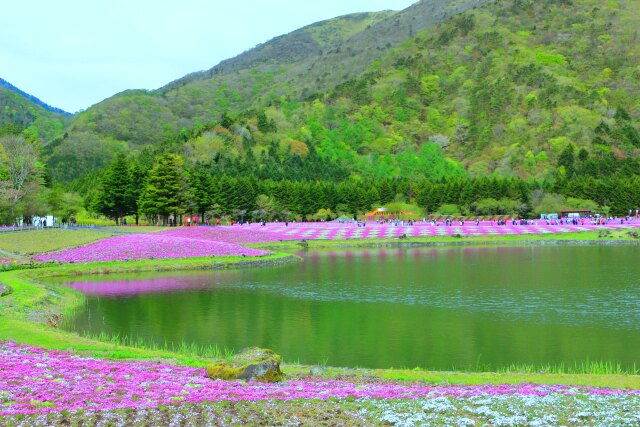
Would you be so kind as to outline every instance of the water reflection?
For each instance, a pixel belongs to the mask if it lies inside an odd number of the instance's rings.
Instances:
[[[292,359],[315,364],[328,356],[333,364],[356,366],[421,366],[442,369],[472,365],[480,354],[484,363],[495,364],[565,362],[605,359],[632,365],[640,356],[640,276],[636,261],[640,251],[636,246],[612,247],[548,247],[523,246],[517,247],[479,247],[340,250],[302,253],[306,262],[294,265],[232,271],[132,275],[116,277],[87,278],[68,284],[88,295],[87,309],[68,326],[71,330],[131,334],[161,341],[192,341],[236,348],[251,345],[275,347]]]

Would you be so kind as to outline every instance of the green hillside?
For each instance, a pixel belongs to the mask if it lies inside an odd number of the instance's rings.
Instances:
[[[234,117],[249,108],[278,104],[282,100],[297,100],[321,98],[336,85],[360,75],[372,62],[386,54],[420,30],[485,1],[481,0],[438,0],[419,2],[404,11],[354,14],[317,23],[272,40],[229,60],[225,61],[208,71],[190,74],[156,91],[126,91],[102,102],[77,115],[69,130],[67,140],[61,141],[46,154],[50,157],[48,163],[54,177],[60,180],[69,180],[86,173],[85,165],[105,165],[109,159],[100,157],[105,152],[112,152],[119,141],[132,149],[148,146],[157,146],[186,130],[201,128],[221,119],[223,112]],[[63,173],[68,159],[78,157],[76,173]],[[89,138],[93,146],[78,153],[77,141]],[[105,151],[96,146],[101,142],[111,147]]]
[[[257,163],[273,177],[275,168],[295,157],[319,158],[336,166],[333,171],[348,171],[368,178],[423,177],[433,180],[459,176],[512,176],[550,181],[581,175],[602,176],[624,169],[636,174],[640,140],[638,132],[640,47],[635,40],[640,22],[640,5],[631,1],[613,3],[601,1],[571,3],[506,1],[461,14],[433,29],[423,31],[369,67],[367,72],[334,88],[312,101],[298,102],[281,99],[264,108],[237,114],[234,121],[203,132],[196,128],[195,136],[179,148],[189,159],[206,162],[217,156],[244,163]]]
[[[438,27],[436,31],[423,32],[372,67],[373,78],[359,96],[357,111],[373,107],[380,107],[387,137],[403,139],[417,145],[429,140],[441,146],[450,157],[459,160],[470,175],[479,176],[491,174],[549,179],[555,177],[563,152],[573,146],[579,159],[572,168],[583,168],[596,177],[604,171],[597,169],[608,159],[638,159],[640,140],[637,130],[640,113],[640,45],[637,40],[640,23],[640,3],[633,1],[514,1],[501,2],[463,14]],[[345,96],[354,100],[346,91],[338,91],[333,97]],[[565,164],[567,178],[574,172]]]
[[[41,105],[28,98],[23,94],[4,85],[0,84],[0,134],[8,133],[25,132],[30,139],[45,142],[50,141],[64,133],[64,129],[69,120],[68,115],[47,109]],[[8,84],[4,80],[0,79],[0,83]]]
[[[618,215],[640,207],[640,124],[640,46],[636,41],[640,20],[640,4],[631,0],[550,1],[507,0],[495,1],[422,1],[401,12],[351,15],[315,24],[263,44],[206,72],[189,75],[157,91],[130,90],[117,95],[75,116],[63,136],[52,140],[39,151],[47,163],[46,170],[34,164],[35,175],[83,195],[85,208],[116,218],[129,214],[158,219],[151,176],[161,187],[170,174],[180,191],[170,190],[174,211],[257,219],[265,209],[301,218],[327,217],[321,210],[352,215],[389,202],[410,203],[406,210],[446,213],[538,215],[571,207]],[[111,192],[128,195],[117,214],[110,213]],[[61,189],[54,187],[49,198],[63,208]],[[14,140],[5,140],[6,149],[20,145]]]
[[[638,135],[640,57],[637,32],[640,22],[640,5],[630,0],[614,2],[599,0],[576,2],[505,0],[477,8],[478,2],[420,2],[404,11],[352,15],[318,23],[273,40],[205,72],[192,74],[156,92],[127,91],[91,108],[74,119],[68,138],[52,149],[49,164],[56,179],[80,177],[86,170],[106,164],[110,153],[153,147],[154,153],[170,150],[206,163],[215,158],[222,168],[242,169],[242,165],[278,175],[292,173],[283,163],[312,163],[317,159],[334,164],[338,178],[354,173],[373,178],[422,176],[435,180],[443,177],[496,175],[556,179],[562,152],[574,150],[575,164],[565,165],[570,175],[580,168],[595,175],[616,169],[616,162],[637,158],[640,141]],[[67,161],[79,156],[77,173],[61,175]],[[389,47],[374,63],[370,53],[383,45]],[[92,148],[77,149],[89,139]]]

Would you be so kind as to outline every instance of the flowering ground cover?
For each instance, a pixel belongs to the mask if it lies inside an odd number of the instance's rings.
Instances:
[[[276,231],[276,227],[262,227],[257,224],[238,226],[211,226],[181,227],[162,232],[162,236],[168,236],[180,238],[189,238],[210,241],[214,241],[238,244],[246,244],[276,241],[285,239],[286,235]],[[282,228],[286,228],[283,223]]]
[[[320,222],[322,223],[270,223],[265,226],[253,224],[214,227],[210,226],[182,227],[156,233],[128,234],[109,238],[79,247],[33,256],[37,261],[79,262],[179,258],[223,256],[263,256],[269,252],[242,246],[248,244],[301,240],[394,239],[404,237],[439,237],[455,236],[462,237],[479,236],[563,234],[595,230],[612,230],[634,227],[633,223],[612,223],[604,226],[588,225],[547,225],[541,222],[535,225],[497,225],[487,222],[476,225],[472,224],[444,226],[418,222],[415,226],[371,223],[359,228],[355,223]]]
[[[239,244],[271,242],[282,240],[327,240],[350,239],[385,238],[397,238],[404,235],[408,237],[463,236],[521,235],[526,234],[532,235],[580,232],[593,230],[629,228],[635,223],[611,223],[607,225],[547,225],[541,221],[534,225],[499,225],[489,222],[481,222],[478,226],[468,222],[464,225],[456,224],[449,226],[420,223],[411,226],[387,224],[369,223],[363,227],[359,227],[354,223],[339,223],[331,222],[309,223],[270,223],[265,226],[258,224],[251,224],[217,227],[190,227],[174,229],[161,234],[168,236],[195,238],[205,240],[212,240]]]
[[[189,425],[210,424],[221,414],[206,405],[217,402],[266,402],[292,402],[293,408],[302,401],[312,401],[314,406],[338,403],[355,419],[365,424],[430,425],[540,425],[635,425],[640,421],[640,390],[620,390],[586,387],[535,385],[506,385],[456,386],[441,384],[386,382],[380,380],[332,379],[313,377],[295,379],[276,384],[230,381],[213,381],[205,377],[204,369],[138,362],[117,362],[75,356],[65,352],[45,350],[4,341],[0,346],[0,423],[19,424],[23,421],[31,421],[31,425],[46,425],[59,416],[96,417],[96,413],[108,413],[107,419],[129,417],[141,412],[148,415],[167,408],[188,418],[196,416]]]
[[[157,233],[152,234],[130,234],[108,238],[84,246],[52,253],[37,255],[33,258],[39,261],[78,262],[83,263],[104,261],[199,257],[222,256],[261,256],[266,255],[270,252],[250,248],[230,243],[192,238],[179,237]]]

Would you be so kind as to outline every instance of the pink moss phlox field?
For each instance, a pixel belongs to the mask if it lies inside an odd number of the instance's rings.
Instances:
[[[157,234],[132,234],[113,237],[79,247],[52,253],[33,256],[39,261],[76,262],[94,262],[120,260],[160,259],[169,258],[205,257],[218,256],[264,256],[270,252],[244,247],[236,244],[192,238],[184,238],[155,233]]]
[[[449,226],[420,223],[413,225],[401,225],[370,223],[361,228],[354,223],[321,222],[317,223],[270,223],[265,226],[254,224],[214,227],[208,226],[181,227],[160,233],[134,234],[113,237],[84,246],[52,253],[33,256],[37,261],[82,262],[222,256],[263,256],[270,252],[241,246],[245,244],[292,240],[326,240],[384,238],[449,236],[476,236],[569,233],[601,229],[630,228],[634,222],[624,224],[614,223],[606,225],[547,225],[540,221],[534,225],[503,225],[499,226],[489,222],[483,222],[478,225],[469,222],[464,225],[454,224]]]
[[[138,362],[117,362],[91,358],[83,358],[59,351],[49,351],[3,341],[0,345],[0,416],[83,410],[94,411],[148,408],[171,404],[225,401],[244,401],[309,399],[350,398],[401,399],[434,398],[445,396],[457,398],[490,395],[518,395],[545,396],[551,394],[571,394],[623,395],[640,393],[639,391],[604,389],[581,387],[530,385],[511,385],[453,386],[418,384],[355,384],[347,381],[314,379],[290,381],[276,384],[230,381],[213,381],[205,377],[204,369]]]
[[[480,222],[477,226],[472,222],[466,222],[464,226],[456,222],[449,226],[419,222],[414,225],[379,224],[369,221],[365,227],[359,227],[354,223],[321,222],[313,223],[269,223],[264,226],[254,224],[214,227],[203,226],[179,228],[161,233],[166,236],[218,241],[239,244],[294,240],[323,240],[385,238],[396,238],[406,235],[407,237],[464,236],[517,235],[527,234],[534,235],[558,233],[569,233],[603,229],[627,228],[637,223],[633,219],[629,224],[610,223],[606,225],[592,225],[588,223],[577,225],[570,224],[556,225],[548,225],[543,221],[535,221],[535,225],[498,225],[494,222]]]
[[[165,236],[223,242],[235,244],[244,244],[259,243],[283,240],[286,236],[280,233],[274,232],[272,227],[261,227],[258,225],[245,225],[241,226],[214,226],[182,227],[159,233]],[[281,227],[285,227],[283,223]]]

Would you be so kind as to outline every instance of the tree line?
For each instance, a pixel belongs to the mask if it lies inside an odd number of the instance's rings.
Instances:
[[[185,215],[197,215],[201,221],[223,218],[239,221],[306,220],[332,219],[341,215],[352,217],[360,216],[378,207],[393,204],[407,206],[418,215],[438,214],[449,215],[489,215],[512,214],[527,218],[571,208],[587,209],[608,215],[623,215],[640,206],[640,177],[617,174],[598,178],[586,175],[548,183],[532,180],[490,177],[443,179],[435,182],[424,179],[394,178],[379,180],[365,179],[355,176],[341,181],[266,179],[250,174],[238,176],[226,174],[214,165],[203,163],[187,164],[181,156],[174,154],[162,154],[151,168],[146,169],[136,160],[119,153],[104,172],[96,189],[88,194],[85,200],[86,209],[113,219],[117,224],[123,217],[134,216],[137,223],[141,215],[151,223],[166,224]]]

